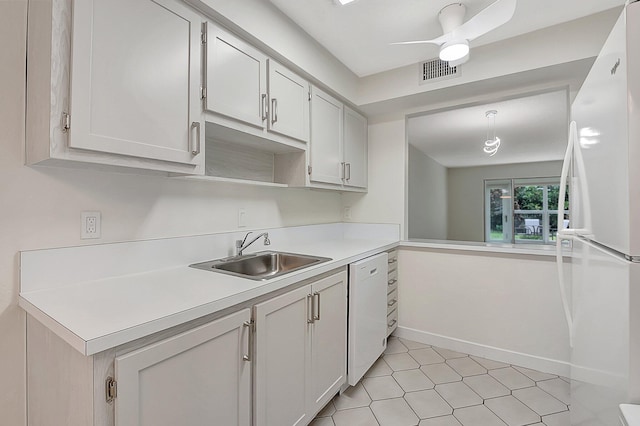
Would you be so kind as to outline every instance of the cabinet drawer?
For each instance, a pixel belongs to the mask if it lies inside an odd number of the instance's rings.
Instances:
[[[389,293],[387,297],[387,312],[390,313],[391,311],[396,309],[398,305],[398,293],[397,289]]]
[[[389,336],[397,327],[398,311],[399,310],[395,309],[390,313],[388,314],[387,319],[387,336]]]
[[[393,270],[395,271],[389,272],[388,277],[387,286],[388,284],[387,291],[388,294],[397,289],[398,285],[397,276],[397,270]]]
[[[397,249],[393,251],[388,253],[388,269],[389,273],[397,270],[398,260],[398,254]]]

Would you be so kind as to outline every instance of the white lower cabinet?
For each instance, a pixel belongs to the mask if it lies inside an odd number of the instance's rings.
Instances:
[[[212,425],[237,426],[269,426],[307,425],[346,381],[347,323],[347,275],[345,270],[316,280],[312,279],[292,291],[256,304],[249,301],[237,312],[206,322],[202,318],[192,325],[182,324],[177,331],[168,331],[89,356],[83,355],[31,316],[27,320],[28,425],[103,426],[189,426]]]
[[[115,370],[117,385],[117,397],[115,401],[115,426],[158,426],[219,424],[224,425],[250,425],[251,411],[251,364],[249,356],[249,329],[245,325],[250,319],[250,309],[245,309],[239,312],[127,354],[115,358]]]
[[[341,272],[262,303],[255,306],[256,346],[255,350],[256,364],[254,377],[255,395],[255,426],[274,426],[307,425],[315,415],[339,390],[346,380],[346,369],[347,283],[346,272]]]

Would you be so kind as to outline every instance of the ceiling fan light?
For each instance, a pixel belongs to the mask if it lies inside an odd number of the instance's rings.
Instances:
[[[447,61],[447,62],[460,60],[469,54],[469,44],[467,40],[453,40],[455,41],[450,41],[443,44],[440,49],[439,58],[443,61]]]

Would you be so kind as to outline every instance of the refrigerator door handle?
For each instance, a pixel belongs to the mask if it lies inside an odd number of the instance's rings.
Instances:
[[[573,320],[565,286],[564,269],[562,253],[562,241],[573,239],[573,233],[564,232],[568,230],[557,231],[556,244],[556,260],[558,276],[558,281],[562,304],[568,328],[570,347],[573,348]],[[558,225],[564,222],[564,214],[565,208],[564,204],[566,193],[566,188],[569,171],[569,166],[576,141],[577,129],[576,121],[572,121],[570,125],[568,143],[564,158],[561,176],[558,201]]]

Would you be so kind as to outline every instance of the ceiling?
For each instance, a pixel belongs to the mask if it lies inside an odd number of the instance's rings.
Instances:
[[[496,102],[453,109],[410,118],[408,122],[408,139],[411,144],[445,167],[464,167],[558,160],[562,160],[566,148],[568,115],[568,95],[565,89]],[[497,154],[491,157],[483,152],[484,142],[487,138],[488,122],[485,113],[489,110],[497,110],[496,123],[496,134],[501,140],[501,145]]]
[[[356,74],[360,77],[412,64],[438,56],[438,48],[433,45],[390,46],[391,42],[432,39],[443,34],[437,16],[439,11],[454,0],[357,0],[344,6],[339,6],[332,0],[269,0],[273,4],[302,28]],[[518,0],[516,11],[512,20],[503,26],[471,42],[471,60],[473,60],[473,47],[483,45],[576,19],[622,5],[625,0]],[[496,0],[463,0],[467,8],[466,21]]]

